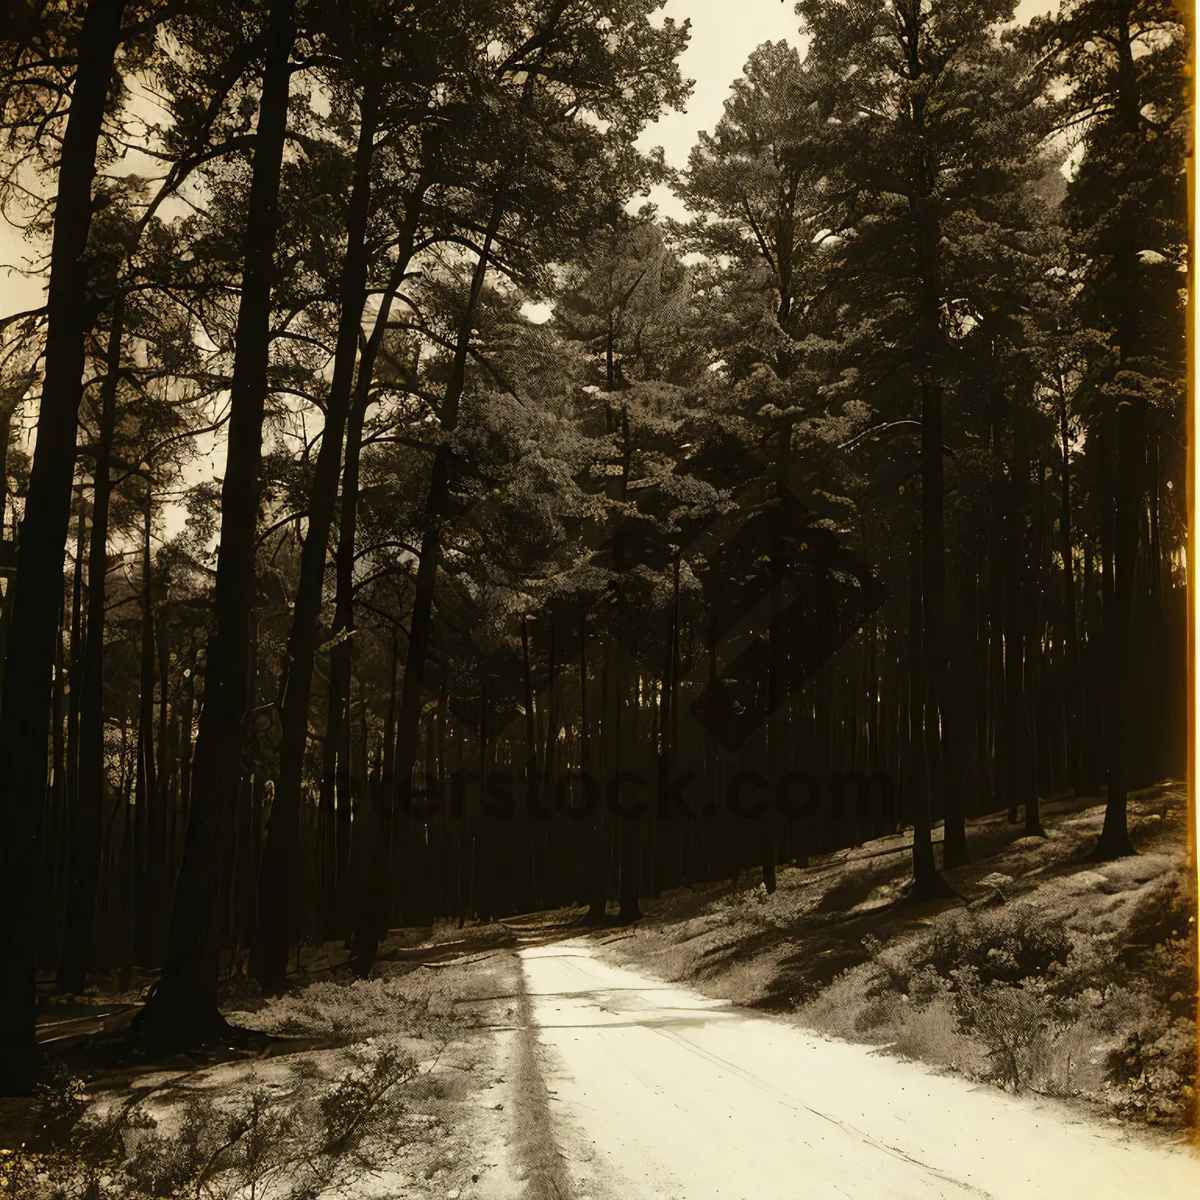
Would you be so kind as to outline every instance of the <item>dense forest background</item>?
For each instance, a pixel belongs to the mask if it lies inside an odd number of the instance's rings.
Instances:
[[[1186,769],[1185,517],[1186,37],[1180,14],[1163,0],[1067,0],[1056,15],[1018,26],[1004,0],[800,0],[806,53],[779,42],[759,47],[682,173],[633,146],[645,126],[689,95],[677,63],[688,33],[641,0],[20,0],[0,16],[1,201],[45,253],[46,304],[4,317],[0,373],[3,694],[0,700],[0,871],[7,946],[0,1032],[5,1090],[32,1086],[37,979],[76,993],[98,978],[155,974],[136,1036],[166,1046],[219,1036],[218,980],[247,971],[267,992],[283,988],[298,945],[346,938],[364,974],[388,928],[580,903],[591,921],[637,918],[639,897],[757,867],[771,891],[777,865],[911,825],[914,895],[938,896],[942,869],[967,861],[966,817],[1001,809],[1039,835],[1039,796],[1108,793],[1097,857],[1128,855],[1127,791]],[[646,198],[667,185],[691,219],[665,219]]]

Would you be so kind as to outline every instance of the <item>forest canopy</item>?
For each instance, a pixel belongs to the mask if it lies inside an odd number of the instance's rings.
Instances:
[[[78,994],[99,976],[153,979],[134,1036],[161,1047],[221,1038],[218,983],[243,973],[279,992],[300,945],[344,940],[366,975],[389,928],[579,904],[593,923],[638,918],[639,898],[755,868],[771,892],[778,866],[911,827],[913,894],[941,895],[943,870],[968,861],[967,818],[1001,810],[1040,836],[1039,797],[1106,794],[1100,859],[1129,854],[1128,791],[1185,770],[1186,40],[1181,14],[1161,0],[1064,0],[1055,14],[1018,25],[1008,0],[799,0],[800,43],[758,46],[682,170],[637,147],[643,130],[690,95],[679,63],[690,33],[648,0],[17,0],[0,17],[0,205],[37,247],[45,304],[0,316],[0,652],[0,876],[10,943],[0,1014],[0,1065],[8,1095],[33,1086],[37,979]],[[667,218],[648,198],[665,185],[687,214]]]

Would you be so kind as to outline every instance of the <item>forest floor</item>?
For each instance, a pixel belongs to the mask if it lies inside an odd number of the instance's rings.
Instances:
[[[333,969],[342,955],[334,948],[307,951],[288,995],[264,1002],[245,988],[227,994],[222,1008],[230,1022],[249,1032],[248,1044],[207,1054],[149,1058],[131,1051],[122,1032],[138,1006],[129,996],[91,995],[46,1006],[41,1041],[52,1046],[57,1078],[36,1101],[0,1101],[0,1195],[32,1198],[77,1196],[108,1200],[148,1197],[267,1197],[277,1200],[314,1196],[395,1197],[417,1200],[507,1200],[520,1192],[518,1093],[510,1065],[520,1062],[521,975],[509,932],[498,926],[461,934],[450,929],[396,932],[384,944],[372,979],[358,982]]]
[[[435,1200],[698,1200],[746,1196],[1170,1196],[1196,1193],[1200,1161],[1181,1147],[1194,1116],[1196,968],[1195,889],[1184,864],[1184,789],[1166,785],[1136,795],[1130,809],[1137,857],[1103,865],[1085,861],[1103,816],[1094,799],[1046,804],[1044,838],[1027,838],[1001,814],[969,823],[972,865],[946,872],[956,898],[924,905],[907,897],[908,849],[902,834],[783,869],[770,896],[754,876],[662,894],[635,927],[584,931],[579,908],[529,915],[490,926],[392,931],[370,981],[351,981],[339,946],[305,948],[289,995],[265,1003],[246,988],[226,988],[224,1011],[256,1041],[209,1057],[131,1058],[121,1034],[138,1007],[136,992],[45,999],[40,1037],[61,1063],[60,1077],[37,1104],[10,1102],[0,1112],[0,1190],[17,1197],[344,1196]]]
[[[645,903],[646,918],[604,946],[611,960],[811,1029],[1014,1091],[1035,1092],[1077,1102],[1103,1118],[1191,1130],[1196,1120],[1196,946],[1195,881],[1185,864],[1186,794],[1182,786],[1166,784],[1131,797],[1130,826],[1137,856],[1099,865],[1086,860],[1103,822],[1103,805],[1095,799],[1065,800],[1043,805],[1044,838],[1028,837],[1002,813],[968,822],[971,864],[944,873],[957,896],[938,903],[917,903],[909,897],[909,854],[905,835],[883,838],[779,872],[777,890],[771,895],[751,876],[732,883],[676,891]]]
[[[585,1200],[703,1200],[767,1196],[1079,1198],[1185,1197],[1200,1190],[1200,1156],[1194,1146],[1196,951],[1193,887],[1184,859],[1185,792],[1168,785],[1138,794],[1130,809],[1137,857],[1103,865],[1086,861],[1104,814],[1094,799],[1047,804],[1044,838],[1026,838],[1001,815],[970,823],[972,865],[946,873],[958,896],[932,905],[909,899],[906,839],[888,838],[783,871],[771,896],[749,875],[733,883],[677,891],[644,904],[647,916],[633,928],[583,931],[575,909],[509,923],[525,945],[520,953],[537,1041],[536,1059],[552,1109],[546,1158],[557,1153],[562,1189],[541,1194]]]

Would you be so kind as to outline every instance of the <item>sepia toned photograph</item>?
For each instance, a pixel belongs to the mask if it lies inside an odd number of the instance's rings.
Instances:
[[[20,1200],[1179,1200],[1200,1195],[1197,942],[1195,495],[1194,6],[1174,0],[0,0],[0,1196]]]

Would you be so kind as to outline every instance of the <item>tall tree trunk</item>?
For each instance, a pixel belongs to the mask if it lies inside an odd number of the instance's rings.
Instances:
[[[1059,434],[1061,459],[1060,476],[1060,547],[1063,563],[1063,637],[1065,653],[1064,704],[1066,783],[1078,793],[1081,776],[1080,760],[1084,741],[1080,718],[1080,673],[1073,549],[1069,409],[1064,381],[1060,372],[1057,379],[1059,395]]]
[[[401,812],[407,815],[412,810],[412,776],[419,747],[419,731],[423,674],[431,634],[434,585],[440,558],[441,525],[449,495],[449,446],[443,442],[436,451],[426,510],[427,528],[422,538],[397,727],[396,768],[396,790],[399,796]],[[379,814],[386,820],[377,831],[367,891],[355,927],[351,945],[356,972],[365,978],[373,966],[379,942],[385,934],[390,911],[388,881],[391,840],[386,822],[394,819],[394,806],[386,805]]]
[[[940,230],[932,199],[932,166],[926,141],[926,92],[915,86],[910,102],[913,142],[909,172],[909,204],[919,251],[916,348],[919,365],[921,415],[921,531],[920,538],[922,707],[915,717],[921,739],[924,783],[914,803],[913,877],[915,894],[925,899],[954,894],[937,871],[931,840],[932,813],[944,808],[940,710],[945,659],[945,626],[944,431],[942,386],[939,378],[944,351],[941,323]],[[911,78],[916,82],[925,72],[925,18],[918,5],[905,18],[905,40]],[[961,809],[957,807],[947,823],[947,836],[954,838],[960,856],[966,853]]]
[[[1013,413],[1013,445],[1005,520],[1004,637],[1004,663],[1006,723],[1006,754],[1008,763],[1009,807],[1023,807],[1027,832],[1039,834],[1036,756],[1029,711],[1029,682],[1033,673],[1027,662],[1033,653],[1025,632],[1025,612],[1030,600],[1026,583],[1030,577],[1029,548],[1026,536],[1025,517],[1030,467],[1020,413]]]
[[[1101,861],[1135,853],[1128,834],[1127,731],[1129,672],[1129,647],[1138,543],[1138,530],[1142,507],[1145,447],[1145,401],[1136,397],[1119,406],[1116,423],[1118,444],[1117,497],[1113,543],[1113,583],[1105,599],[1112,597],[1104,612],[1104,649],[1105,744],[1107,751],[1107,792],[1104,825],[1092,857]]]
[[[970,862],[965,829],[965,799],[974,782],[971,771],[974,758],[976,708],[979,697],[980,649],[975,633],[977,616],[973,608],[975,580],[969,577],[976,567],[973,553],[968,560],[965,555],[955,561],[949,595],[948,638],[953,638],[953,649],[948,646],[946,658],[948,668],[941,716],[943,731],[942,739],[945,767],[943,865],[947,870]]]
[[[1080,760],[1080,780],[1076,791],[1083,795],[1097,794],[1104,756],[1103,731],[1103,682],[1099,659],[1103,644],[1102,623],[1102,603],[1096,578],[1094,546],[1089,538],[1083,545],[1082,603],[1083,635],[1080,650],[1081,692],[1083,700],[1082,741]]]
[[[326,727],[323,740],[318,805],[327,875],[335,883],[328,897],[326,918],[329,934],[343,935],[344,914],[341,909],[342,888],[336,877],[336,864],[339,860],[338,839],[348,835],[350,806],[349,735],[349,707],[354,619],[354,576],[360,467],[364,421],[374,370],[394,299],[409,264],[422,212],[432,164],[428,164],[425,173],[408,199],[395,264],[370,336],[360,356],[356,380],[347,418],[335,562],[335,604]]]
[[[1116,438],[1119,449],[1116,473],[1116,508],[1113,535],[1113,582],[1111,607],[1106,605],[1104,617],[1105,654],[1104,659],[1105,741],[1108,754],[1108,784],[1104,824],[1092,858],[1105,860],[1135,853],[1128,832],[1127,808],[1129,651],[1140,525],[1144,514],[1147,404],[1144,395],[1132,392],[1117,398]],[[1118,370],[1135,370],[1142,347],[1140,240],[1136,217],[1126,199],[1115,223],[1112,262],[1118,308],[1115,333],[1119,354]],[[1132,4],[1123,0],[1116,7],[1117,123],[1128,141],[1140,137],[1141,103],[1133,57]]]
[[[782,596],[785,574],[785,515],[789,490],[790,458],[793,421],[783,421],[777,435],[773,489],[774,508],[769,568],[768,666],[765,731],[768,778],[773,782],[782,779],[784,772],[784,746],[787,717],[785,706],[788,645],[782,626]],[[759,855],[764,885],[768,894],[773,894],[777,886],[778,832],[774,804],[759,819]],[[677,652],[679,597],[679,560],[676,556],[673,577],[672,663]],[[787,290],[781,276],[781,320],[786,318]]]
[[[8,494],[9,453],[12,437],[12,420],[21,398],[18,388],[0,395],[0,537],[3,536],[4,526],[8,516]]]
[[[155,906],[151,936],[156,955],[161,953],[167,932],[166,922],[173,879],[174,846],[176,839],[178,738],[179,734],[177,717],[170,695],[171,635],[164,594],[161,598],[155,625],[156,648],[159,676],[158,680],[157,751],[157,784],[160,815],[156,841],[152,851],[155,856],[154,885]]]
[[[674,776],[681,768],[679,737],[679,703],[681,655],[680,554],[676,550],[672,571],[672,603],[661,711],[661,725],[658,781],[659,813],[666,813],[665,799]],[[775,891],[775,865],[778,852],[777,819],[773,812],[769,817],[769,841],[762,856],[764,879],[769,891]],[[673,837],[679,857],[674,876],[668,886],[678,885],[682,871],[682,850],[684,831],[676,825],[667,830]],[[769,773],[772,780],[778,780],[783,772],[778,768],[779,755],[774,751]],[[780,723],[786,718],[781,714],[775,718],[776,723],[769,727],[778,737]]]
[[[178,744],[178,792],[177,809],[180,828],[185,828],[190,807],[193,737],[197,671],[198,667],[198,646],[193,642],[184,672],[178,718],[179,739]],[[179,829],[177,829],[171,843],[169,854],[169,880],[173,889],[180,845]]]
[[[638,697],[639,674],[637,665],[625,646],[615,641],[612,647],[616,660],[615,680],[614,761],[616,768],[615,776],[627,772],[641,775],[643,741],[640,728],[641,708]],[[643,797],[637,793],[622,798],[634,806],[618,815],[619,868],[618,891],[618,920],[623,923],[631,923],[641,919],[640,896],[642,849],[642,816],[635,808],[643,802]]]
[[[184,1042],[213,1035],[224,1027],[216,1006],[219,894],[233,807],[240,792],[243,721],[252,700],[249,694],[251,618],[255,591],[255,551],[263,422],[269,357],[271,293],[291,66],[289,60],[295,33],[295,0],[272,0],[266,40],[266,56],[244,246],[244,264],[230,405],[227,460],[221,495],[222,522],[213,608],[215,626],[206,659],[206,695],[196,746],[192,801],[163,971],[141,1015],[143,1032],[153,1041]]]
[[[318,641],[326,555],[336,504],[344,433],[354,381],[354,371],[366,294],[368,251],[365,241],[370,195],[370,177],[378,111],[376,88],[368,83],[362,100],[353,187],[347,217],[347,243],[340,284],[340,315],[333,374],[321,442],[308,503],[308,527],[304,542],[286,661],[281,717],[280,776],[271,808],[263,858],[259,871],[257,927],[250,958],[250,972],[268,994],[280,990],[286,974],[307,739],[312,677]]]
[[[72,837],[78,821],[79,803],[79,723],[83,650],[86,629],[85,616],[86,607],[84,562],[86,547],[86,522],[82,501],[77,518],[77,534],[73,570],[72,599],[72,614],[67,682],[69,689],[67,717],[66,762],[67,801]]]
[[[135,957],[141,965],[148,966],[154,961],[153,930],[158,902],[157,887],[160,802],[154,743],[155,708],[155,632],[153,602],[153,578],[151,541],[152,493],[148,484],[143,501],[142,600],[139,696],[137,784],[135,812]]]
[[[0,988],[0,1092],[24,1096],[34,1088],[37,1061],[35,983],[38,957],[37,878],[41,856],[41,821],[46,782],[50,689],[64,552],[69,524],[86,336],[94,317],[86,255],[98,143],[119,41],[125,0],[89,0],[79,39],[78,63],[60,155],[47,306],[46,366],[40,401],[36,443],[17,556],[19,587],[15,593],[6,657],[4,698],[0,705],[0,807],[5,825],[0,840],[0,907],[7,921],[6,968]]]
[[[93,473],[92,523],[89,537],[86,635],[81,676],[72,686],[79,688],[79,797],[69,870],[64,925],[56,981],[61,990],[76,993],[83,992],[92,932],[97,884],[101,862],[101,833],[105,792],[103,663],[106,616],[107,547],[111,490],[111,463],[123,331],[124,297],[118,294],[113,303],[104,379],[101,387],[99,433]]]
[[[4,537],[4,527],[8,512],[8,465],[12,431],[12,420],[21,397],[11,393],[0,396],[0,549],[15,551],[16,545],[15,533],[12,541]],[[15,575],[10,566],[5,592],[0,605],[0,690],[3,686],[4,662],[6,656],[13,601],[15,597]]]
[[[42,887],[43,893],[40,905],[40,918],[42,926],[41,944],[60,933],[61,928],[57,906],[63,870],[63,852],[67,845],[70,818],[67,809],[65,721],[67,714],[66,663],[64,628],[66,619],[66,588],[60,593],[59,624],[57,629],[52,693],[51,764],[50,784],[45,798]]]
[[[929,379],[921,384],[922,417],[921,424],[922,497],[920,551],[922,632],[921,657],[923,704],[914,717],[919,726],[915,735],[922,740],[923,782],[914,806],[913,878],[916,894],[926,899],[952,894],[937,870],[931,840],[932,814],[943,805],[940,707],[945,647],[945,584],[943,431],[941,387]],[[956,808],[953,819],[947,822],[947,837],[952,825],[960,856],[966,853],[961,808]]]
[[[50,861],[50,885],[45,912],[48,921],[43,927],[55,950],[60,943],[65,915],[65,901],[78,820],[78,709],[80,664],[82,655],[85,525],[84,507],[81,501],[78,508],[71,592],[70,644],[65,653],[62,640],[66,625],[65,616],[60,631],[54,695],[54,761],[55,825],[48,825],[48,831],[53,837]]]
[[[589,836],[587,843],[589,854],[584,866],[585,889],[583,897],[588,906],[584,924],[597,927],[605,922],[607,906],[608,858],[609,833],[604,798],[597,790],[595,811],[587,818]],[[585,609],[580,614],[579,637],[580,709],[580,801],[585,805],[591,802],[586,793],[589,788],[601,789],[601,777],[595,766],[591,720],[587,703],[588,693],[588,617]],[[602,689],[601,698],[602,710],[607,692]]]
[[[422,683],[431,634],[433,598],[442,545],[442,533],[450,498],[451,449],[447,439],[435,451],[425,512],[426,526],[422,538],[408,642],[397,731],[396,782],[403,801],[410,793],[419,737]],[[504,210],[500,199],[496,200],[473,275],[468,301],[457,336],[452,368],[441,408],[441,424],[444,440],[449,438],[455,430],[464,383],[472,329],[486,275],[491,247]],[[369,974],[387,922],[388,838],[378,831],[367,891],[353,935],[353,958],[358,974]]]
[[[524,772],[525,790],[517,827],[518,834],[531,850],[531,863],[536,863],[536,855],[532,845],[540,827],[531,820],[540,810],[540,766],[538,749],[537,712],[538,703],[534,692],[529,634],[528,614],[523,614],[521,621],[522,685],[524,715]],[[523,882],[518,872],[515,887],[518,897],[518,908],[522,911],[533,911],[538,907],[536,895],[536,876],[532,875]]]

